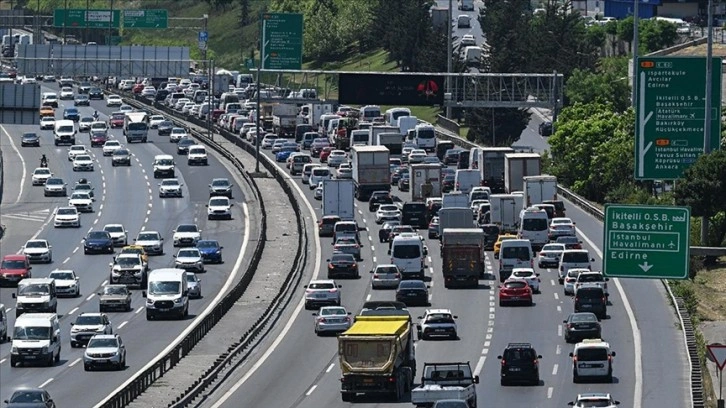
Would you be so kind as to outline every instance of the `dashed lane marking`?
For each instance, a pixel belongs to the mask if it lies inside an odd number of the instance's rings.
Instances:
[[[47,385],[54,380],[54,378],[50,378],[38,386],[38,388],[43,388]]]
[[[558,375],[557,374],[559,365],[556,362],[553,367],[552,374],[554,376]]]
[[[329,373],[335,366],[334,362],[333,364],[332,362],[326,370],[326,373]]]
[[[313,385],[306,393],[306,396],[310,396],[314,391],[317,387],[317,385]]]
[[[93,293],[89,295],[86,299],[86,301],[89,301],[96,295]]]
[[[135,312],[135,314],[138,314],[145,309],[144,308],[143,306],[141,307],[139,307]]]
[[[553,392],[554,391],[553,387],[548,387],[547,394],[547,398],[550,399],[552,398]]]
[[[128,321],[126,321],[122,322],[118,327],[117,330],[119,330],[125,326],[127,323],[128,325]]]
[[[77,358],[77,359],[70,363],[69,366],[69,367],[73,367],[74,366],[81,361],[81,358]]]
[[[80,308],[76,307],[72,309],[68,312],[69,316],[71,314],[73,314]]]

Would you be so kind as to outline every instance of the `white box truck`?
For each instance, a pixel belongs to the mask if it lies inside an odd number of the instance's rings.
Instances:
[[[397,126],[399,130],[399,133],[403,135],[407,135],[409,130],[415,129],[415,127],[418,123],[418,118],[414,116],[400,116],[397,121]]]
[[[371,193],[375,191],[390,191],[391,186],[390,179],[390,167],[389,163],[390,153],[386,147],[382,146],[353,146],[350,153],[352,170],[352,177],[356,187],[355,196],[362,201],[367,201],[370,197]]]
[[[557,177],[550,175],[541,175],[539,176],[527,176],[523,178],[523,191],[525,199],[525,209],[536,204],[540,204],[548,200],[557,200]]]
[[[341,179],[323,180],[322,216],[335,215],[339,216],[341,220],[348,221],[354,220],[355,213],[354,204],[355,185],[353,180]]]
[[[452,192],[443,194],[442,201],[442,208],[455,207],[465,207],[469,208],[469,195],[465,193],[459,192]]]
[[[504,167],[504,179],[506,192],[511,193],[515,191],[523,191],[524,183],[523,178],[529,176],[536,176],[541,174],[541,158],[539,154],[535,153],[509,153],[505,154]]]
[[[471,170],[465,169],[456,170],[455,179],[455,191],[460,191],[460,192],[468,194],[474,186],[481,186],[481,176],[479,171],[475,169]]]
[[[478,168],[481,175],[482,184],[491,188],[492,193],[498,194],[505,193],[504,178],[504,164],[505,154],[511,153],[515,153],[514,149],[510,147],[484,147],[476,149],[476,155],[470,158],[470,163],[473,168]]]
[[[426,198],[441,197],[441,166],[437,164],[414,164],[410,166],[410,187],[412,195],[412,201],[425,201]]]
[[[442,239],[443,231],[450,228],[475,228],[471,209],[468,207],[451,207],[441,208],[438,213],[439,221],[439,229],[440,233],[439,238]]]
[[[519,224],[519,216],[523,206],[523,195],[517,194],[494,194],[489,197],[490,203],[490,223],[498,225],[502,232],[509,232],[513,233],[517,231]]]

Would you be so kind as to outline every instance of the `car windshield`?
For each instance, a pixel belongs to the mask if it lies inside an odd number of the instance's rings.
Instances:
[[[603,298],[604,294],[601,288],[597,287],[582,287],[577,290],[576,297],[583,299],[598,299]]]
[[[583,273],[585,274],[580,274],[579,277],[578,282],[582,283],[585,282],[600,282],[604,281],[604,280],[603,276],[597,273]]]
[[[32,241],[29,241],[27,242],[25,247],[28,248],[47,248],[48,244],[44,241],[36,240]]]
[[[515,281],[511,282],[506,282],[504,285],[505,288],[510,289],[522,289],[526,287],[527,286],[526,283],[522,282]]]
[[[115,338],[92,338],[87,345],[87,349],[94,348],[118,348],[118,343]]]
[[[564,245],[558,244],[548,244],[543,246],[542,251],[545,252],[560,252],[565,250]]]
[[[185,274],[187,282],[191,282],[196,283],[198,279],[195,274],[191,273],[187,273]]]
[[[577,351],[577,361],[604,361],[608,360],[608,353],[607,349],[599,347],[592,348],[582,348]]]
[[[93,231],[88,234],[87,238],[90,239],[109,239],[110,237],[107,231]]]
[[[574,263],[589,263],[589,254],[586,252],[564,252],[562,260],[563,262]]]
[[[25,267],[25,262],[21,260],[6,260],[2,261],[2,268],[5,269],[24,269]]]
[[[347,311],[343,308],[332,307],[328,307],[326,308],[322,308],[320,311],[320,316],[342,316],[347,315]]]
[[[62,208],[58,210],[57,214],[60,215],[76,215],[77,213],[78,212],[74,209],[66,208]]]
[[[218,199],[214,199],[210,200],[210,205],[213,206],[227,206],[228,204],[228,200],[221,198],[216,198]]]
[[[140,233],[137,239],[139,241],[155,241],[159,239],[158,235],[153,233]]]
[[[548,227],[546,218],[525,218],[522,223],[522,229],[528,231],[539,231],[546,230]]]
[[[20,285],[17,292],[21,295],[42,295],[49,294],[49,289],[50,291],[49,285],[45,284],[29,284],[25,285]]]
[[[312,283],[308,285],[308,289],[314,289],[318,290],[329,289],[335,289],[335,287],[333,283],[329,283],[323,282],[325,283]]]
[[[199,258],[200,254],[198,250],[194,249],[183,249],[181,250],[180,250],[177,256],[178,257],[186,257]]]
[[[216,187],[225,187],[229,185],[229,181],[227,180],[223,180],[215,179],[217,180],[213,180],[212,185]]]
[[[534,273],[530,271],[516,271],[511,274],[515,277],[522,278],[529,278],[533,277]]]
[[[215,241],[200,241],[197,243],[197,247],[200,248],[216,248],[219,246],[217,242]]]
[[[49,274],[49,278],[53,279],[62,280],[73,280],[74,276],[72,272],[53,272]]]
[[[92,160],[90,156],[86,155],[79,155],[75,157],[75,160],[80,162],[83,161],[90,161]]]
[[[73,193],[71,197],[72,201],[74,199],[86,200],[90,199],[90,195],[89,197],[88,193],[82,192],[75,192],[77,193]]]
[[[420,245],[412,244],[400,244],[394,246],[392,252],[392,257],[402,259],[411,259],[420,258],[421,254]]]
[[[612,406],[612,403],[608,399],[604,398],[600,398],[594,399],[590,398],[586,400],[579,400],[577,407],[584,408],[594,408],[603,407],[607,408]]]
[[[198,230],[197,226],[195,225],[187,224],[183,224],[178,226],[176,231],[179,232],[197,232]]]
[[[120,146],[120,143],[117,141],[107,141],[105,144],[106,147],[113,147]]]
[[[125,114],[123,113],[113,113],[111,118],[113,119],[111,120],[123,120],[125,116]]]
[[[355,238],[349,237],[344,237],[336,240],[335,243],[336,246],[343,245],[357,245],[357,241]]]
[[[576,313],[571,315],[570,321],[573,322],[577,323],[582,322],[596,322],[598,321],[596,316],[592,313]]]
[[[334,254],[331,259],[331,263],[341,262],[354,263],[355,263],[355,260],[353,256],[348,254]],[[349,243],[354,243],[354,241],[352,242],[346,242]],[[338,240],[341,241],[343,240]]]
[[[118,149],[114,151],[113,155],[116,156],[125,156],[129,155],[129,151],[124,149]]]
[[[426,320],[427,323],[454,323],[454,321],[453,316],[449,314],[444,313],[442,314],[429,314]]]
[[[161,184],[164,186],[178,186],[179,184],[177,180],[163,180]]]
[[[384,211],[397,211],[398,209],[399,208],[395,205],[381,205],[379,208],[379,210]]]
[[[140,265],[141,261],[139,257],[137,256],[123,256],[125,257],[120,257],[116,258],[116,264],[124,268],[128,268]]]
[[[103,292],[104,295],[126,295],[128,292],[127,288],[124,286],[105,286]]]
[[[82,316],[78,316],[75,322],[75,325],[82,325],[80,326],[89,325],[102,325],[103,321],[100,315],[86,315],[88,316],[80,315]]]
[[[530,260],[530,250],[528,247],[520,246],[507,246],[502,249],[502,253],[500,257],[509,259],[514,258],[525,261]]]
[[[391,265],[389,266],[379,266],[375,269],[375,273],[378,274],[394,274],[398,273],[398,268],[395,266]]]
[[[421,281],[402,281],[399,286],[400,289],[426,289],[426,288],[425,284]]]
[[[50,170],[46,169],[36,169],[34,173],[38,175],[48,175],[50,174]]]
[[[121,226],[106,226],[104,229],[105,231],[110,232],[123,232],[123,227]]]
[[[19,327],[15,327],[13,335],[13,340],[45,340],[50,339],[51,329],[50,327],[25,327],[21,326]]]
[[[149,293],[153,295],[176,294],[180,293],[180,287],[181,283],[174,281],[153,281],[149,283]]]

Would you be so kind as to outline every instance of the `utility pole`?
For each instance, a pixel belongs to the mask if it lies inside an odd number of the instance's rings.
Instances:
[[[205,47],[201,50],[202,52],[202,59],[204,64],[203,71],[208,73],[208,75],[212,76],[212,73],[207,71],[207,49],[208,47],[205,43]],[[208,14],[204,14],[203,17],[203,32],[207,32]]]
[[[712,107],[713,98],[712,91],[712,73],[713,41],[713,7],[712,0],[708,0],[708,9],[707,13],[708,23],[707,46],[706,74],[705,107],[704,140],[704,154],[709,154],[712,148],[710,139],[711,135]],[[709,218],[703,215],[701,222],[701,246],[708,246]],[[723,400],[720,398],[720,406],[723,407]]]
[[[453,37],[452,29],[453,19],[453,0],[449,0],[448,12],[447,35],[447,73],[451,75],[452,67],[453,43],[452,37]],[[450,94],[452,89],[451,83],[452,79],[450,75],[447,75],[446,82],[446,92]],[[451,119],[451,107],[447,106],[445,114],[448,119]],[[446,98],[443,99],[446,101]]]
[[[637,90],[638,88],[636,83],[637,79],[638,65],[639,43],[639,0],[634,0],[634,15],[633,30],[634,28],[633,37],[633,50],[632,73],[632,91],[631,102],[633,107],[637,106],[636,105]]]
[[[212,141],[214,141],[214,133],[212,127],[212,118],[214,95],[214,75],[208,75],[210,87],[210,92],[208,92],[207,101],[208,107],[207,118],[207,122],[208,138]],[[210,72],[214,72],[214,62],[213,59],[210,63]]]
[[[113,21],[112,23],[113,17],[113,4],[114,0],[110,0],[110,12],[108,30],[108,38],[107,43],[108,45],[112,45],[112,29]]]
[[[85,24],[84,43],[88,44],[89,40],[89,33],[88,20],[86,16],[85,20]],[[90,0],[86,0],[86,15],[87,17],[90,6]]]

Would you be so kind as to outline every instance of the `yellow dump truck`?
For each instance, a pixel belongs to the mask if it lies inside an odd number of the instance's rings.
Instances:
[[[357,316],[352,327],[338,337],[340,366],[342,371],[341,386],[341,397],[344,402],[351,402],[357,394],[388,394],[394,397],[397,402],[401,401],[404,395],[412,389],[416,367],[414,342],[411,319],[406,311],[402,315],[386,316]]]

